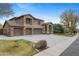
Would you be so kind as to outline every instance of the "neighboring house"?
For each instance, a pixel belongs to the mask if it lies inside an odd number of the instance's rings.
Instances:
[[[39,19],[34,17],[30,14],[25,14],[27,15],[18,16],[20,17],[15,17],[7,21],[5,21],[3,28],[3,35],[12,36],[26,35],[37,34],[49,34],[53,33],[53,24],[50,22],[44,23],[44,20]]]

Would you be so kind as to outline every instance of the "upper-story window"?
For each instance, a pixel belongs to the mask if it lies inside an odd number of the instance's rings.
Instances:
[[[32,19],[28,18],[26,18],[26,24],[32,24]]]

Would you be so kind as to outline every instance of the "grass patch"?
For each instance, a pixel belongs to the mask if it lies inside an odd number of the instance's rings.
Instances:
[[[37,53],[37,51],[33,48],[32,47],[32,42],[21,39],[19,40],[0,40],[0,55],[5,56],[11,56],[9,55],[14,56],[31,56]]]

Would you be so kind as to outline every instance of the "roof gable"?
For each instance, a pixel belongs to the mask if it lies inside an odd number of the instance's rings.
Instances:
[[[10,21],[13,20],[17,20],[17,19],[25,16],[29,16],[36,20],[45,21],[40,19],[39,19],[35,17],[30,14],[27,14],[23,15],[16,17],[11,18]]]
[[[7,23],[8,25],[8,22],[6,20],[3,26],[3,29]]]
[[[27,14],[23,16],[30,16],[35,20],[36,20],[45,21],[40,19],[39,19],[35,17],[30,14]]]

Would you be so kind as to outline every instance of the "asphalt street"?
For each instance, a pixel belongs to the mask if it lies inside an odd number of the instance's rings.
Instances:
[[[79,37],[66,49],[63,53],[62,52],[60,56],[79,56]]]

